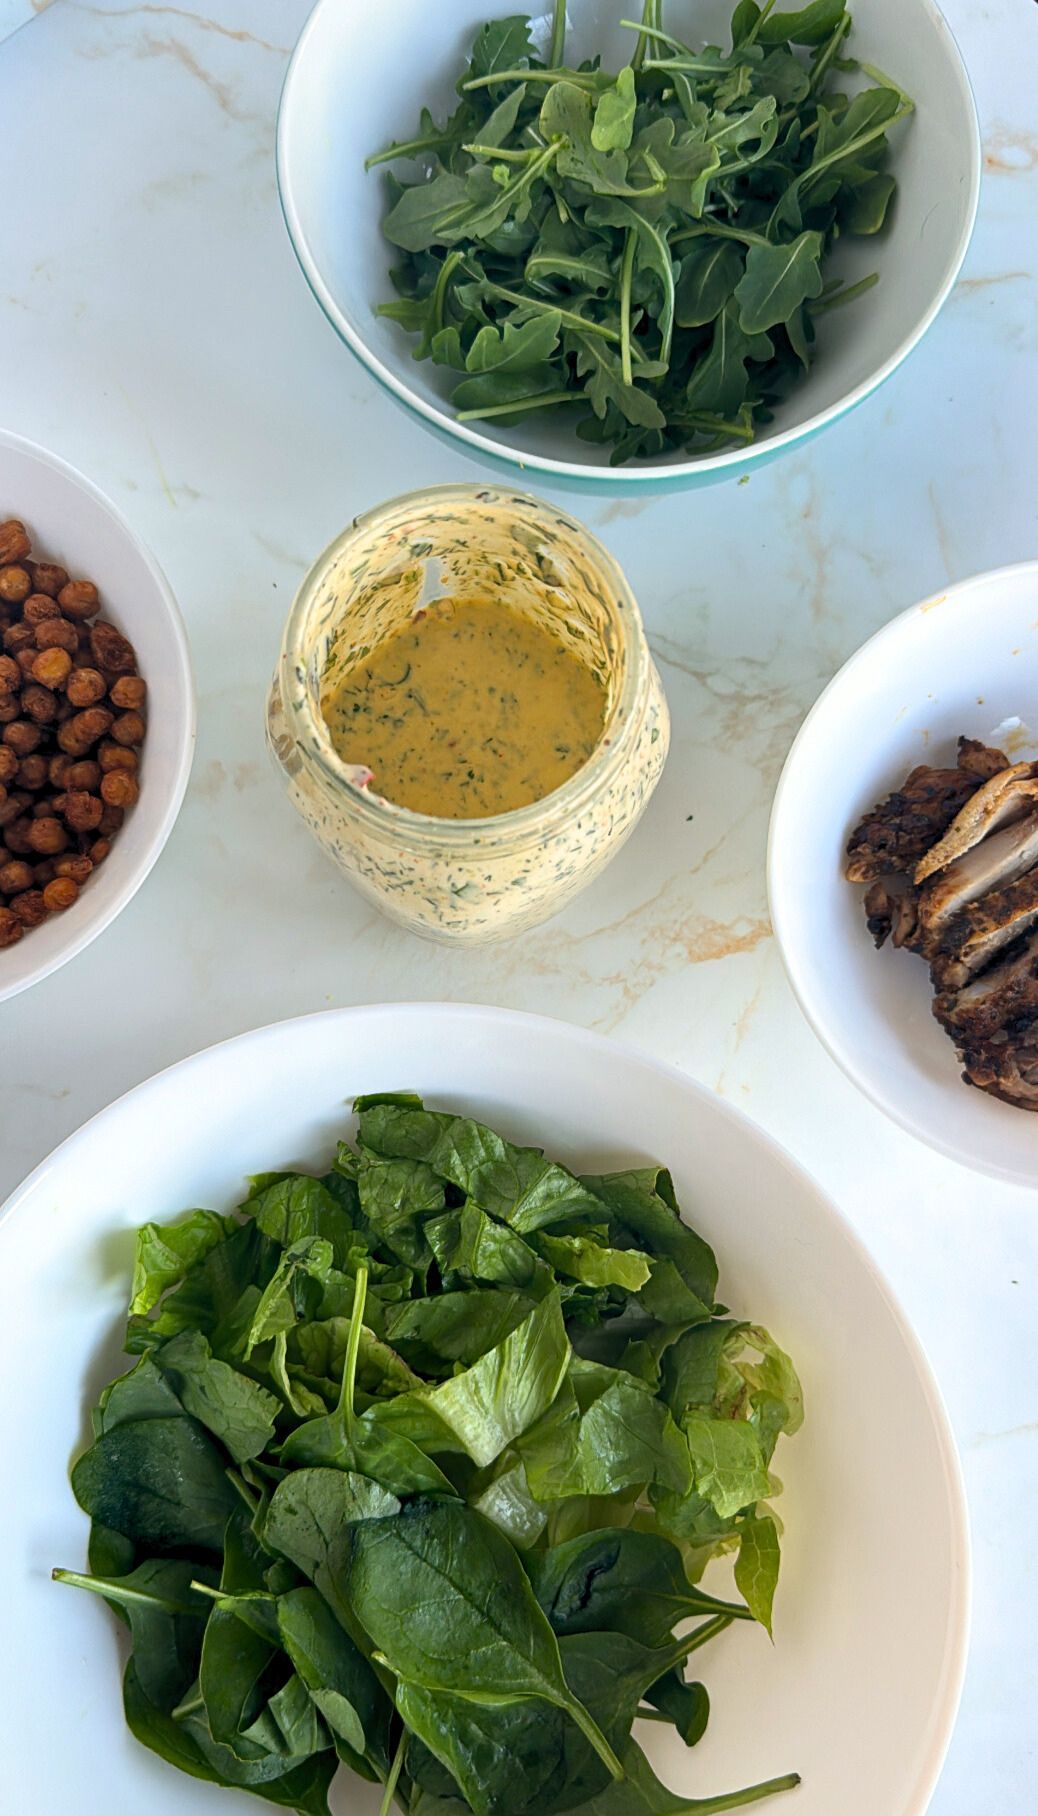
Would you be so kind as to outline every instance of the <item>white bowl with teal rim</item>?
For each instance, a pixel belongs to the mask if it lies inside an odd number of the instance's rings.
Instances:
[[[917,103],[910,121],[895,128],[898,192],[890,221],[880,235],[842,242],[825,269],[850,284],[877,270],[880,282],[865,297],[820,319],[818,352],[810,372],[753,442],[698,456],[682,453],[611,468],[608,448],[586,443],[549,410],[521,421],[457,421],[448,394],[455,375],[412,357],[414,339],[374,309],[394,294],[388,274],[395,253],[380,231],[385,199],[378,171],[365,172],[365,157],[412,131],[422,105],[442,117],[457,99],[453,89],[476,31],[487,18],[519,10],[507,0],[438,8],[419,0],[384,0],[374,9],[343,0],[317,0],[291,60],[281,100],[277,140],[278,181],[287,228],[303,273],[331,325],[376,381],[424,425],[485,465],[519,470],[548,484],[614,492],[651,493],[711,483],[773,458],[837,420],[881,385],[922,339],[955,282],[969,242],[977,207],[981,159],[977,114],[965,68],[949,27],[933,0],[857,0],[848,50],[859,59],[888,72]],[[631,56],[632,35],[619,22],[639,10],[635,0],[570,0],[566,60],[601,54],[604,66],[617,68]],[[732,0],[669,0],[667,23],[686,38],[729,44]]]

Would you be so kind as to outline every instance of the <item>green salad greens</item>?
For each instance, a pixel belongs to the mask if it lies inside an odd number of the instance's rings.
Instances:
[[[389,175],[384,234],[402,256],[390,275],[400,298],[379,309],[420,339],[414,353],[456,373],[451,398],[460,419],[514,418],[547,410],[573,410],[577,436],[610,447],[612,462],[749,441],[812,365],[818,316],[870,288],[874,275],[850,286],[824,276],[827,256],[840,236],[874,234],[883,226],[896,185],[888,169],[888,130],[912,111],[912,101],[885,75],[842,54],[851,22],[845,0],[816,0],[794,11],[776,11],[776,0],[738,0],[728,48],[695,48],[663,25],[663,0],[645,0],[629,65],[612,74],[596,58],[566,66],[565,0],[555,0],[552,36],[539,55],[528,17],[498,18],[480,28],[458,86],[460,105],[442,126],[423,108],[416,135],[374,154],[367,165],[406,159],[419,167],[404,183]],[[851,94],[839,79],[854,75]]]
[[[196,1209],[172,1225],[145,1224],[138,1233],[126,1345],[136,1365],[105,1388],[93,1413],[93,1443],[72,1469],[73,1492],[91,1519],[89,1574],[60,1570],[54,1576],[102,1596],[130,1629],[123,1693],[127,1724],[141,1742],[192,1776],[249,1791],[306,1816],[327,1816],[329,1785],[342,1763],[411,1816],[662,1816],[735,1809],[797,1784],[796,1776],[692,1801],[661,1786],[631,1732],[636,1718],[671,1724],[691,1748],[709,1719],[707,1690],[685,1673],[692,1656],[738,1621],[770,1622],[780,1559],[771,1460],[779,1436],[800,1427],[803,1401],[792,1364],[767,1333],[716,1305],[717,1267],[710,1247],[681,1220],[669,1173],[655,1166],[582,1178],[464,1116],[432,1110],[408,1093],[357,1099],[358,1133],[322,1177],[284,1171],[257,1176],[235,1214]],[[720,1599],[698,1586],[708,1560],[731,1551],[739,1600]]]

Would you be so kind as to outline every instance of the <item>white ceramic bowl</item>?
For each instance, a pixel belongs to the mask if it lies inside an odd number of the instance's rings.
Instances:
[[[422,104],[441,118],[458,102],[453,88],[477,28],[488,17],[517,11],[512,0],[451,0],[445,8],[420,0],[382,0],[374,7],[343,0],[318,0],[295,50],[282,96],[277,151],[280,190],[288,229],[303,272],[331,324],[379,383],[427,425],[483,461],[505,462],[564,484],[635,492],[708,483],[767,458],[836,420],[889,376],[925,334],[956,278],[968,244],[977,206],[980,165],[978,122],[966,72],[948,26],[933,0],[856,0],[850,51],[893,75],[918,103],[909,128],[898,128],[896,168],[900,191],[891,226],[880,238],[845,242],[831,270],[851,281],[879,269],[881,284],[860,303],[826,317],[817,365],[751,448],[609,468],[609,449],[584,444],[549,412],[521,427],[456,421],[448,399],[449,373],[412,357],[413,339],[373,309],[394,294],[388,275],[394,252],[382,237],[383,187],[378,172],[364,173],[365,156],[412,132]],[[618,21],[641,10],[620,0],[570,0],[570,43],[577,58],[600,51],[606,66],[618,67],[631,56],[633,37]],[[700,40],[729,43],[733,0],[671,0],[667,24]]]
[[[438,1106],[458,1105],[580,1167],[666,1159],[689,1217],[717,1247],[725,1300],[764,1321],[793,1353],[804,1377],[808,1420],[779,1456],[786,1534],[773,1647],[761,1629],[732,1631],[704,1659],[714,1712],[706,1738],[693,1754],[644,1733],[663,1776],[691,1798],[799,1769],[803,1788],[765,1809],[797,1816],[922,1816],[937,1777],[959,1697],[968,1622],[968,1548],[958,1464],[938,1394],[916,1341],[861,1245],[819,1190],[778,1147],[733,1110],[676,1072],[574,1027],[485,1007],[395,1005],[324,1013],[243,1036],[186,1061],[133,1091],[64,1144],[15,1195],[0,1226],[0,1380],[22,1385],[6,1397],[0,1531],[7,1630],[26,1642],[0,1649],[0,1701],[5,1711],[5,1807],[23,1816],[74,1808],[78,1816],[147,1810],[150,1816],[256,1816],[257,1802],[186,1779],[138,1747],[122,1727],[116,1626],[101,1604],[50,1584],[51,1565],[80,1566],[87,1528],[66,1484],[69,1459],[83,1443],[86,1413],[102,1384],[126,1365],[119,1350],[135,1224],[199,1204],[232,1206],[248,1172],[289,1163],[320,1164],[349,1124],[346,1102],[359,1090],[409,1086]],[[336,1812],[375,1816],[378,1794],[344,1778],[332,1802]],[[707,1582],[724,1588],[724,1565]]]
[[[102,492],[62,459],[15,435],[0,430],[0,521],[13,516],[25,522],[36,554],[62,562],[73,576],[93,578],[101,592],[102,610],[133,642],[148,689],[148,731],[142,754],[140,798],[121,829],[104,864],[90,878],[73,907],[24,935],[15,946],[0,951],[0,1002],[55,971],[105,929],[135,894],[157,859],[176,820],[188,780],[195,738],[195,701],[185,629],[168,582],[142,542]]]
[[[915,606],[886,625],[845,664],[812,709],[793,744],[779,784],[772,813],[768,860],[771,915],[788,974],[804,1013],[830,1052],[861,1090],[905,1129],[968,1166],[1033,1186],[1038,1183],[1038,1115],[1012,1108],[962,1083],[954,1047],[932,1015],[928,969],[915,954],[886,947],[876,953],[865,929],[861,887],[848,884],[842,875],[845,841],[866,810],[897,786],[915,764],[953,760],[959,734],[987,739],[1007,718],[1021,718],[1038,733],[1038,562],[978,576]]]

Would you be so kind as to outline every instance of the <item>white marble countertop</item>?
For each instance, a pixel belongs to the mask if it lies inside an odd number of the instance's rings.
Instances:
[[[356,512],[410,486],[473,477],[476,469],[415,428],[348,357],[308,296],[280,221],[273,177],[274,113],[286,60],[308,0],[210,0],[210,7],[58,0],[0,46],[5,224],[0,282],[0,417],[85,468],[151,543],[178,593],[192,639],[199,691],[200,743],[186,807],[158,867],[120,920],[68,967],[0,1010],[0,1196],[84,1118],[142,1078],[193,1050],[248,1027],[327,1005],[425,997],[489,1001],[551,1013],[609,1032],[679,1064],[747,1110],[798,1155],[846,1209],[901,1296],[933,1360],[962,1449],[972,1510],[976,1580],[974,1639],[964,1706],[932,1816],[1033,1811],[1038,1585],[1031,1521],[1038,1496],[1038,1200],[974,1176],[913,1143],[862,1100],[817,1044],[792,1001],[768,927],[763,864],[770,797],[792,733],[825,680],[874,627],[947,581],[1038,553],[1038,8],[1024,0],[946,0],[977,90],[987,155],[980,221],[962,282],[922,347],[877,397],[811,444],[737,484],[651,502],[575,503],[628,570],[670,695],[676,737],[670,765],[648,815],[617,863],[557,922],[502,949],[454,953],[420,943],[372,914],[314,847],[267,766],[262,704],[284,614],[307,561]],[[43,0],[5,0],[11,18]]]

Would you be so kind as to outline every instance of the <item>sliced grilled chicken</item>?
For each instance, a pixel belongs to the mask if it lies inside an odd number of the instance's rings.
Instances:
[[[978,775],[962,769],[937,769],[922,766],[912,770],[901,788],[877,804],[855,829],[848,842],[845,874],[849,881],[862,883],[900,872],[909,872],[952,823],[962,807],[982,784]]]
[[[952,918],[941,931],[936,949],[931,956],[931,978],[939,991],[958,990],[1015,939],[1027,933],[1038,920],[1038,868],[1034,868],[1004,888],[992,891]]]
[[[1009,760],[1002,750],[987,746],[977,740],[960,737],[958,744],[958,763],[960,768],[982,780],[986,780],[1000,771],[1009,767]]]
[[[1038,813],[1033,813],[982,839],[925,884],[918,896],[918,944],[928,957],[942,928],[957,914],[991,890],[1004,888],[1038,863]],[[1037,780],[1031,785],[1038,797]]]
[[[989,1039],[1010,1020],[1025,1014],[1038,1013],[1038,932],[1034,932],[1008,955],[958,992],[938,995],[933,1003],[934,1014],[952,1037],[963,1047]]]
[[[867,927],[878,950],[890,936],[896,949],[911,943],[917,924],[918,892],[906,877],[879,879],[871,885],[864,898]]]
[[[1019,1018],[1011,1027],[988,1041],[967,1049],[961,1056],[964,1061],[964,1077],[967,1082],[1016,1107],[1033,1111],[1038,1110],[1038,1016]]]
[[[962,857],[982,840],[1038,807],[1038,764],[1029,762],[1014,765],[995,774],[972,794],[944,833],[916,863],[913,880],[918,884]]]

